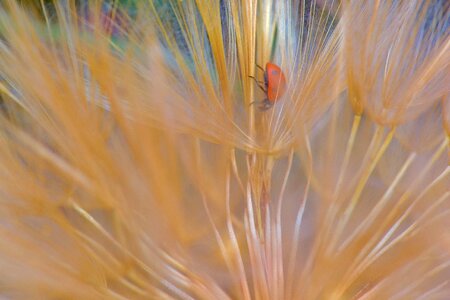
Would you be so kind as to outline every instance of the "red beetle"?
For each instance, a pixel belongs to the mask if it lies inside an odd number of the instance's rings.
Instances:
[[[268,62],[266,66],[265,70],[258,65],[256,66],[264,72],[264,82],[258,80],[252,76],[248,76],[255,80],[257,84],[266,95],[266,98],[260,102],[259,108],[264,111],[271,108],[281,97],[285,93],[287,84],[286,79],[281,69],[278,65]],[[252,104],[257,101],[250,103]]]

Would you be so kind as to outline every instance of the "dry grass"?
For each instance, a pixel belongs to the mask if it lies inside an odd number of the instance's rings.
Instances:
[[[449,5],[444,1],[376,1],[230,0],[143,1],[134,17],[117,8],[110,11],[126,24],[114,33],[101,14],[101,1],[90,1],[89,18],[70,1],[58,1],[56,13],[45,12],[45,23],[10,0],[0,5],[0,88],[3,99],[0,125],[0,298],[13,299],[444,299],[450,298],[450,193],[449,158],[450,114],[450,64]],[[264,97],[248,75],[262,76],[254,64],[264,65],[271,60],[283,68],[289,85],[284,97],[271,109],[261,113],[251,102]],[[58,27],[58,37],[51,32]]]

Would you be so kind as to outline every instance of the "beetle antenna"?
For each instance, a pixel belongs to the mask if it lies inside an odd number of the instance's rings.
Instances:
[[[264,68],[263,68],[257,64],[255,64],[258,68],[264,72],[265,72]]]

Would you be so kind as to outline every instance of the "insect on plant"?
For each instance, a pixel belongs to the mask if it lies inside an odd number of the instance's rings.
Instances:
[[[285,92],[286,88],[286,79],[280,67],[274,63],[268,62],[265,69],[258,65],[255,65],[264,72],[264,81],[259,81],[253,76],[248,76],[253,79],[254,79],[260,89],[266,94],[266,98],[261,101],[255,101],[250,104],[259,103],[259,110],[264,111],[270,109],[282,96]]]

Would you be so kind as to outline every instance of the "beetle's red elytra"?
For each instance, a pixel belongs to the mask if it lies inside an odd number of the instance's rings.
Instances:
[[[264,72],[264,82],[258,80],[252,76],[248,76],[255,80],[259,88],[266,94],[266,98],[261,101],[259,106],[260,110],[264,111],[270,109],[283,95],[285,93],[287,84],[285,76],[280,67],[274,63],[268,62],[264,69],[258,65],[256,66]],[[250,104],[256,103],[255,101]]]

